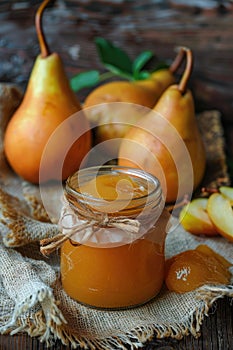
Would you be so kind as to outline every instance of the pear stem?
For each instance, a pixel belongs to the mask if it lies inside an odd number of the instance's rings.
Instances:
[[[185,93],[187,89],[187,84],[191,74],[193,65],[193,57],[192,52],[189,48],[185,47],[182,47],[182,49],[186,54],[186,65],[185,70],[179,83],[178,88],[178,90],[182,93],[180,94],[185,94]]]
[[[213,188],[203,187],[202,189],[201,187],[201,192],[202,196],[208,197],[212,194],[215,193],[219,193],[219,189],[217,188]]]
[[[174,60],[171,64],[169,68],[169,71],[174,74],[178,69],[183,61],[183,60],[185,56],[185,52],[182,46],[181,48],[179,48],[178,54],[176,56]]]
[[[47,7],[48,3],[52,0],[44,0],[40,6],[39,7],[36,13],[35,22],[36,30],[38,38],[41,51],[41,57],[45,58],[50,55],[50,51],[45,37],[42,25],[42,18],[44,10]]]

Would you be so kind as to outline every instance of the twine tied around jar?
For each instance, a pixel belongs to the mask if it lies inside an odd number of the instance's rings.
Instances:
[[[82,233],[82,236],[80,236],[80,242],[77,241],[77,245],[81,245],[85,242],[89,240],[92,236],[100,227],[105,228],[116,228],[125,231],[130,234],[137,234],[139,231],[141,223],[137,219],[120,216],[110,216],[106,213],[98,213],[98,216],[94,211],[90,211],[90,208],[88,209],[86,214],[84,215],[79,212],[77,216],[76,211],[72,209],[65,197],[58,225],[62,233],[50,238],[46,238],[40,241],[40,252],[45,256],[50,254],[54,251],[61,247],[62,244],[69,239],[71,239],[74,235]],[[67,220],[71,224],[67,226]]]

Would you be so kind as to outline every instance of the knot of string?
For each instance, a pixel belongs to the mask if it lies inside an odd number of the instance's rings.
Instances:
[[[60,248],[63,243],[75,235],[75,240],[78,244],[82,245],[82,242],[86,242],[91,239],[92,236],[100,227],[117,228],[126,232],[129,234],[135,234],[139,232],[140,226],[140,222],[134,218],[130,218],[122,216],[110,216],[106,213],[96,213],[89,208],[85,207],[85,211],[80,210],[80,211],[74,209],[71,206],[65,198],[58,225],[61,233],[53,237],[44,239],[40,241],[40,252],[44,255],[48,255],[59,248]],[[69,225],[66,225],[68,221]],[[78,236],[81,239],[77,239]]]

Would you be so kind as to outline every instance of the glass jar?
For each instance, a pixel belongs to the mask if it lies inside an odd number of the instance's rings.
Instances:
[[[165,229],[168,219],[164,212],[164,200],[160,184],[157,178],[141,170],[113,165],[109,166],[93,167],[80,170],[68,178],[64,191],[65,202],[59,223],[63,233],[69,233],[69,239],[64,242],[61,248],[61,278],[63,287],[69,296],[81,303],[94,307],[115,309],[132,307],[143,304],[156,296],[161,289],[164,279],[164,247],[166,234]]]

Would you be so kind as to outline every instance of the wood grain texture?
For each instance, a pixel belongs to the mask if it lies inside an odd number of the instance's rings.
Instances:
[[[117,45],[127,50],[128,54],[133,58],[143,50],[152,50],[160,60],[171,61],[175,55],[174,48],[180,45],[185,45],[191,48],[194,54],[194,68],[190,83],[195,99],[197,111],[212,109],[218,109],[222,114],[226,139],[228,144],[227,151],[230,157],[233,157],[232,131],[233,127],[233,105],[232,101],[233,75],[232,65],[233,57],[233,6],[232,1],[192,1],[188,2],[176,0],[164,1],[158,0],[131,1],[127,0],[115,1],[107,0],[63,1],[52,1],[44,16],[44,24],[45,30],[51,50],[59,52],[64,62],[68,76],[71,77],[82,71],[95,68],[104,70],[98,59],[94,41],[94,37],[101,36],[112,41]],[[25,89],[35,57],[40,52],[34,25],[34,16],[40,0],[24,1],[1,2],[0,9],[1,24],[0,29],[0,81],[17,83]],[[84,99],[89,90],[85,88],[77,94],[80,100]]]
[[[103,69],[98,59],[93,40],[98,36],[102,36],[127,50],[130,56],[134,57],[143,50],[152,50],[160,60],[171,61],[175,54],[174,50],[176,46],[183,45],[189,46],[194,51],[194,69],[191,81],[191,86],[195,95],[198,109],[216,108],[223,112],[224,119],[228,124],[233,124],[233,112],[232,97],[233,75],[232,65],[233,55],[233,6],[231,1],[191,1],[186,7],[183,1],[128,1],[87,0],[83,1],[54,1],[44,14],[44,26],[51,49],[60,53],[65,63],[67,72],[70,77],[83,70],[95,68]],[[1,59],[0,80],[17,82],[25,87],[35,58],[39,51],[34,25],[34,17],[39,1],[28,1],[23,2],[25,7],[16,6],[17,1],[13,1],[9,11],[3,11],[0,30],[0,55]],[[85,92],[79,94],[80,99],[84,98]]]

